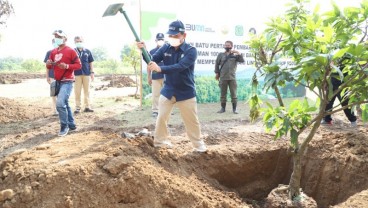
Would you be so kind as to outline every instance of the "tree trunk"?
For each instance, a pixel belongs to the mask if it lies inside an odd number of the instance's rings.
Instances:
[[[289,198],[292,200],[296,197],[300,195],[300,184],[302,171],[301,170],[301,156],[300,152],[297,152],[293,154],[293,171],[290,179],[289,186]]]
[[[136,87],[135,98],[136,100],[138,98],[137,94],[138,96],[138,85],[139,87],[138,82],[138,75],[137,70],[134,66],[135,75]]]
[[[277,86],[274,86],[273,88],[276,94],[276,96],[278,100],[280,106],[284,107],[285,106],[282,99],[281,94]]]
[[[297,142],[294,151],[292,155],[293,159],[293,172],[290,179],[289,186],[289,196],[290,200],[294,200],[296,196],[297,197],[300,196],[300,184],[302,173],[301,167],[302,163],[301,162],[302,156],[303,156],[310,141],[311,141],[320,125],[322,119],[324,114],[323,113],[322,109],[324,109],[321,105],[320,107],[320,112],[317,117],[317,120],[316,120],[307,136],[301,143]],[[298,135],[298,139],[299,141],[299,137]]]

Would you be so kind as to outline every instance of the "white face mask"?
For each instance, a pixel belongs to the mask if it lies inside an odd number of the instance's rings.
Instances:
[[[158,40],[157,43],[158,46],[160,47],[164,45],[165,41],[163,40]]]
[[[181,44],[180,39],[176,38],[169,37],[168,40],[169,44],[174,47],[176,47],[180,45]]]
[[[82,42],[78,42],[74,44],[77,46],[75,47],[79,48],[83,48],[83,43]]]
[[[64,44],[64,42],[63,38],[54,38],[54,41],[55,45],[60,46],[60,45]]]
[[[53,47],[53,48],[57,48],[59,46],[54,42],[52,43]]]

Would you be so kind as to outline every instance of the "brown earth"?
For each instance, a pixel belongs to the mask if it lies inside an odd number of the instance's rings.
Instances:
[[[0,84],[13,84],[20,83],[24,80],[29,79],[37,79],[46,78],[45,74],[35,73],[0,73]],[[102,81],[109,81],[109,83],[105,85],[102,85],[102,88],[100,86],[100,89],[104,88],[109,87],[119,87],[117,88],[125,87],[129,87],[136,86],[135,82],[130,76],[126,75],[111,75],[107,76],[103,76]]]
[[[0,73],[0,84],[13,84],[20,83],[25,79],[31,79],[42,78],[46,76],[44,74],[40,74],[22,73]]]
[[[120,88],[125,87],[131,87],[136,86],[135,81],[128,76],[122,75],[109,75],[111,76],[107,76],[102,79],[104,81],[110,81],[108,85],[106,86],[111,87],[116,87]]]
[[[49,100],[48,96],[37,98],[20,97],[9,99],[0,96],[0,208],[19,207],[45,207],[49,208],[80,207],[103,207],[107,208],[130,207],[288,207],[288,202],[269,192],[281,184],[287,184],[291,173],[291,160],[287,153],[288,141],[284,139],[273,141],[273,133],[265,133],[262,124],[258,122],[253,124],[248,122],[247,104],[242,103],[239,108],[241,113],[237,115],[227,112],[221,115],[215,113],[219,104],[199,104],[198,108],[203,137],[210,150],[204,154],[191,152],[191,145],[185,134],[179,112],[175,108],[169,127],[175,149],[157,149],[152,146],[152,138],[149,134],[154,130],[154,119],[150,117],[150,107],[139,107],[139,101],[129,96],[125,88],[121,88],[121,96],[94,97],[94,113],[82,113],[75,116],[78,129],[65,137],[56,137],[59,127],[58,118],[50,116]],[[358,128],[350,128],[343,115],[334,115],[335,123],[332,127],[320,127],[304,158],[302,186],[304,193],[314,199],[320,207],[368,207],[368,137],[366,124],[359,123]],[[265,199],[269,195],[273,196],[274,205],[267,204]],[[145,129],[149,130],[148,135],[141,132]],[[125,138],[130,133],[134,138]],[[111,89],[104,91],[108,95]]]

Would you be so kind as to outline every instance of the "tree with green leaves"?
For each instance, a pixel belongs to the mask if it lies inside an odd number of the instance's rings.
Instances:
[[[13,13],[14,13],[14,11],[13,7],[11,3],[8,2],[10,1],[4,0],[0,0],[0,25],[6,24],[6,21],[9,16]]]
[[[6,0],[0,0],[0,26],[2,25],[6,25],[6,21],[9,16],[13,13],[14,13],[14,10],[12,4],[10,3]],[[1,40],[1,33],[0,35],[0,42]]]
[[[96,47],[98,48],[93,48],[91,51],[96,62],[97,61],[104,61],[108,59],[108,53],[106,48],[102,47]]]
[[[293,172],[288,186],[289,198],[294,201],[301,198],[300,185],[302,173],[302,158],[309,143],[313,138],[322,121],[323,117],[363,103],[367,103],[368,73],[368,50],[364,41],[367,34],[368,0],[363,0],[360,7],[349,7],[341,9],[334,3],[332,11],[320,14],[318,5],[312,13],[306,9],[307,0],[293,0],[282,17],[273,18],[264,32],[260,35],[254,35],[249,42],[254,56],[257,70],[252,79],[252,85],[254,89],[258,88],[259,79],[264,79],[264,88],[275,92],[279,105],[274,107],[268,103],[266,108],[261,108],[261,101],[256,93],[251,96],[250,103],[251,110],[250,115],[253,121],[263,113],[263,121],[268,131],[275,130],[275,139],[288,136],[290,140],[290,151],[293,161]],[[287,81],[293,82],[297,85],[301,85],[312,92],[319,100],[316,106],[310,106],[306,98],[303,102],[296,100],[286,107],[280,93],[280,88],[284,86]],[[325,110],[327,104],[333,96],[341,93],[343,99],[349,99],[348,105],[344,107],[336,106],[330,111]],[[344,82],[337,90],[333,90],[331,80],[332,75]],[[367,109],[363,107],[363,119],[367,120]],[[337,66],[343,61],[343,69]],[[343,59],[347,54],[350,59]]]
[[[8,57],[0,58],[0,71],[4,71],[8,70],[9,71],[21,69],[21,65],[24,60],[22,58],[18,57],[10,57],[12,56]]]
[[[140,69],[140,65],[141,61],[140,52],[136,46],[136,44],[133,44],[129,46],[124,46],[124,48],[121,56],[122,58],[123,63],[127,64],[132,67],[133,67],[135,76],[135,82],[137,83],[136,88],[135,98],[138,98],[138,91],[139,87],[138,83],[140,82],[143,80],[141,80],[138,82],[138,77],[140,77],[138,73],[138,69]]]
[[[43,70],[44,70],[45,66],[46,65],[42,62],[36,59],[28,59],[24,61],[23,61],[21,65],[22,69],[26,70],[26,72],[39,72]]]
[[[122,50],[120,52],[120,56],[122,60],[123,60],[125,56],[128,56],[131,52],[131,46],[127,45],[124,45]]]

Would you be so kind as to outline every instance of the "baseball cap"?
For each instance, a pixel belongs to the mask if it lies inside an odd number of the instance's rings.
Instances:
[[[51,34],[53,35],[57,34],[59,36],[67,38],[67,35],[65,34],[66,33],[61,30],[56,30]]]
[[[164,40],[164,34],[162,33],[157,33],[156,38],[156,40]]]
[[[169,25],[169,29],[167,33],[167,34],[171,35],[175,35],[179,33],[180,32],[185,32],[185,28],[183,23],[179,20],[177,20],[173,22]]]

